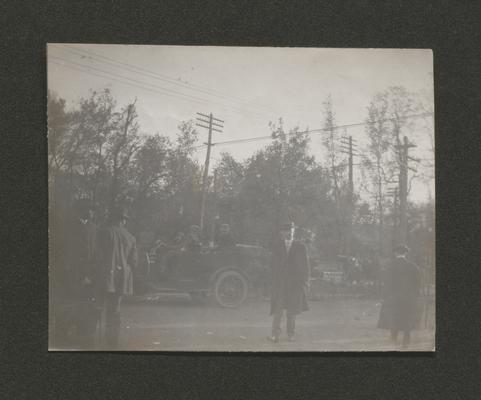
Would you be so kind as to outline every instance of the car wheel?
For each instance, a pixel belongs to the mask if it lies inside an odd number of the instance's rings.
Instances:
[[[245,300],[248,294],[248,283],[245,277],[240,273],[233,270],[225,271],[219,274],[215,280],[214,285],[214,296],[217,303],[222,307],[233,308],[240,306]]]

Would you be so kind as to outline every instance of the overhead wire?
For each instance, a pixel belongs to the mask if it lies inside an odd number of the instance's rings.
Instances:
[[[395,118],[389,118],[385,119],[373,121],[357,123],[340,125],[327,128],[320,128],[308,130],[301,131],[297,131],[286,133],[286,136],[293,136],[307,134],[321,134],[333,130],[344,129],[366,125],[379,122],[383,122],[395,120]],[[213,145],[227,145],[232,144],[247,143],[260,140],[273,139],[272,135],[267,136],[261,136],[220,142],[213,143]],[[419,114],[414,114],[403,117],[404,118],[414,118],[433,115],[433,113],[421,113]],[[206,146],[201,144],[200,146],[196,146],[196,148],[201,148]]]
[[[108,71],[99,68],[63,58],[57,56],[49,55],[49,59],[56,59],[76,66],[76,69],[88,73],[92,70],[100,72],[108,76],[100,76],[109,79],[111,78],[116,81],[123,83],[128,83],[119,80],[118,78],[129,81],[129,85],[143,89],[154,91],[161,94],[179,98],[183,100],[193,101],[198,103],[209,104],[217,104],[230,111],[242,114],[243,113],[249,113],[253,116],[265,121],[265,117],[261,114],[256,113],[250,110],[245,110],[207,99],[195,97],[170,89],[144,82]],[[59,65],[68,67],[70,66],[57,62],[55,63]],[[91,74],[99,76],[98,74]],[[154,88],[157,90],[150,90]]]
[[[254,103],[254,102],[231,95],[227,95],[219,91],[213,89],[207,88],[203,86],[177,80],[164,74],[152,71],[145,68],[124,62],[102,55],[100,55],[88,50],[78,48],[74,49],[70,46],[64,45],[57,45],[53,44],[52,46],[57,48],[61,47],[68,51],[79,54],[86,54],[90,57],[105,60],[104,63],[108,63],[112,65],[120,65],[125,68],[129,68],[140,74],[147,74],[152,77],[192,90],[196,90],[207,94],[233,100],[244,105],[252,104],[256,107],[261,107],[271,112],[277,113],[278,111],[264,105]]]
[[[185,82],[180,81],[162,74],[157,73],[135,65],[123,62],[82,49],[74,49],[65,45],[61,46],[53,45],[53,47],[61,49],[76,55],[119,68],[126,71],[133,72],[142,76],[160,80],[167,83],[179,86],[185,89],[193,90],[212,96],[225,99],[236,102],[245,107],[258,108],[263,106],[260,105],[256,105],[244,100],[240,100],[232,96],[225,95],[213,90]],[[267,114],[261,110],[255,111],[258,115],[266,114],[271,118],[275,115],[277,115],[277,111],[263,107],[270,113]],[[247,110],[249,113],[251,110]]]
[[[162,94],[200,103],[211,103],[211,100],[191,96],[187,94],[170,89],[147,83],[97,68],[92,66],[66,59],[57,56],[49,55],[49,59],[55,59],[69,63],[74,65],[68,65],[55,61],[51,62],[61,66],[73,69],[98,77],[110,79],[127,85]],[[395,118],[387,118],[387,119],[350,124],[340,125],[328,128],[319,128],[310,130],[290,132],[285,135],[290,136],[306,134],[321,134],[331,130],[345,129],[380,122],[391,121]],[[267,136],[263,136],[240,139],[213,143],[212,145],[225,145],[249,143],[261,140],[273,139],[271,135]],[[403,118],[413,118],[427,116],[433,116],[432,112],[416,114],[406,116]],[[93,54],[84,50],[80,50],[92,57],[92,55],[96,57],[110,59],[107,57]],[[114,62],[142,70],[143,68],[134,66],[111,59]],[[171,78],[165,77],[166,81],[173,81],[170,83],[180,83]],[[253,112],[249,110],[237,110],[233,108],[233,112]],[[200,149],[206,147],[206,145],[194,146],[194,149]],[[90,69],[100,72],[106,75],[103,75],[90,71]],[[155,75],[162,75],[146,70],[144,71]],[[228,105],[216,102],[222,106],[229,107]],[[258,118],[263,117],[263,114],[257,114]],[[357,154],[357,156],[365,157],[363,155]],[[126,82],[125,80],[133,82],[134,83]]]

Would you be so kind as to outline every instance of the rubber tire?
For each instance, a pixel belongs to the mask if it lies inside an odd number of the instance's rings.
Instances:
[[[248,295],[249,287],[247,279],[243,275],[237,271],[233,270],[227,270],[229,271],[224,271],[219,274],[216,278],[214,283],[213,290],[214,298],[217,304],[225,308],[236,308],[240,306],[246,299]],[[240,301],[234,304],[227,304],[220,299],[219,290],[221,284],[224,279],[229,277],[235,277],[241,281],[243,288],[242,287],[243,292]]]

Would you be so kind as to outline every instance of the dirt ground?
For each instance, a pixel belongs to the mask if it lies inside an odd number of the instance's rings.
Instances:
[[[187,295],[157,295],[132,302],[124,303],[122,309],[122,332],[120,350],[187,351],[352,351],[390,351],[400,349],[390,344],[388,331],[376,329],[380,306],[379,302],[374,300],[346,299],[327,299],[309,302],[311,310],[298,316],[297,321],[295,342],[288,342],[284,333],[279,343],[275,344],[266,340],[270,333],[271,319],[269,315],[269,302],[252,299],[238,309],[227,309],[208,304],[193,304]],[[426,327],[423,319],[422,328],[413,332],[410,351],[432,351],[435,347],[434,312],[430,309]]]

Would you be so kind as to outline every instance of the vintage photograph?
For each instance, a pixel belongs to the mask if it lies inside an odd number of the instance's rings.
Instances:
[[[49,201],[49,351],[161,351],[282,352],[435,351],[435,161],[433,55],[430,49],[365,49],[127,45],[49,43],[47,47],[47,82]]]

